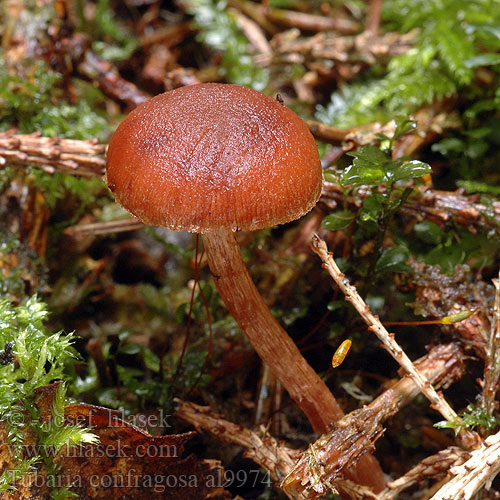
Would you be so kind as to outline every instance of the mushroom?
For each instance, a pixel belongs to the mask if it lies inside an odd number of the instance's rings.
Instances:
[[[303,357],[295,344],[270,312],[248,273],[235,236],[235,230],[256,230],[288,222],[304,215],[316,204],[322,188],[322,171],[315,141],[302,120],[278,101],[256,91],[235,85],[209,83],[184,87],[158,95],[131,112],[119,126],[110,141],[107,154],[106,173],[107,183],[117,202],[145,223],[175,229],[201,233],[210,269],[217,288],[227,307],[263,361],[267,364],[306,415],[316,431],[325,432],[333,421],[341,418],[342,412],[328,388]]]
[[[279,102],[254,90],[234,85],[209,83],[184,87],[158,95],[131,112],[119,126],[110,141],[107,154],[106,173],[107,183],[117,202],[145,223],[175,229],[201,233],[211,272],[218,290],[229,310],[263,361],[267,364],[307,416],[316,431],[325,431],[342,413],[330,391],[305,360],[294,343],[272,315],[253,283],[244,264],[234,232],[239,229],[250,231],[288,222],[302,216],[316,204],[322,188],[322,172],[315,141],[302,120]]]

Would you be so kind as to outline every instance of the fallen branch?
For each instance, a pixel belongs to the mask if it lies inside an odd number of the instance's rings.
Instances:
[[[278,487],[284,479],[287,484],[285,490],[289,498],[296,499],[314,498],[308,490],[302,486],[302,479],[297,479],[297,474],[310,473],[309,465],[313,462],[310,456],[311,449],[315,450],[315,455],[323,459],[328,456],[338,455],[339,449],[347,449],[346,454],[350,454],[350,461],[354,461],[362,455],[382,433],[382,429],[376,427],[419,394],[419,389],[409,377],[404,377],[381,395],[368,406],[345,416],[331,433],[321,438],[307,451],[303,454],[277,441],[264,430],[258,434],[226,420],[221,416],[214,413],[209,408],[178,400],[177,416],[190,423],[197,429],[206,430],[225,442],[242,446],[245,450],[245,456],[265,469]],[[446,386],[460,378],[463,373],[463,353],[456,343],[434,347],[429,354],[418,361],[418,368],[434,383]],[[360,488],[342,477],[335,477],[337,487],[348,493]],[[348,445],[352,437],[352,447]],[[362,488],[365,495],[369,492]],[[342,463],[346,463],[345,459],[341,458]]]
[[[438,492],[430,500],[468,500],[475,496],[482,488],[489,489],[493,480],[500,471],[500,432],[486,438],[480,449],[471,452],[471,458],[461,465],[452,468],[450,471],[454,477],[438,490]]]
[[[68,235],[74,237],[81,237],[93,235],[100,235],[137,230],[145,226],[139,219],[131,218],[122,219],[111,221],[93,223],[83,224],[78,224],[67,228],[64,232]]]
[[[98,144],[97,140],[78,140],[42,137],[38,133],[30,134],[17,134],[13,129],[6,132],[0,132],[0,166],[16,165],[25,166],[32,165],[50,173],[58,171],[72,175],[88,177],[104,175],[106,144]],[[415,188],[417,195],[409,198],[399,209],[400,214],[420,220],[428,220],[442,225],[452,221],[465,227],[473,233],[479,228],[493,229],[500,233],[500,228],[495,221],[500,219],[500,202],[493,202],[490,207],[480,203],[479,196],[473,195],[467,196],[459,192],[438,191],[426,186]],[[313,121],[307,122],[313,134],[326,140],[337,138],[339,142],[356,137],[356,141],[361,141],[364,134],[371,134],[384,131],[374,124],[371,129],[336,129]],[[324,186],[321,201],[332,208],[343,203],[343,193],[338,185],[327,182]],[[355,211],[361,207],[362,199],[355,196],[349,196],[347,203]]]
[[[10,130],[6,132],[0,132],[0,166],[9,165],[19,165],[23,166],[34,165],[43,170],[50,173],[57,171],[86,177],[103,176],[105,164],[104,155],[107,145],[99,144],[97,139],[89,140],[81,140],[41,137],[40,133],[24,134],[16,134],[15,130]]]
[[[457,447],[450,447],[440,451],[436,454],[424,459],[404,475],[388,484],[386,489],[379,494],[378,500],[397,500],[401,492],[418,482],[421,482],[427,479],[439,480],[447,475],[451,466],[463,464],[469,456],[469,452]]]
[[[264,11],[266,17],[272,22],[290,28],[297,28],[308,31],[317,31],[321,32],[331,30],[338,33],[349,34],[357,32],[360,28],[358,23],[347,18],[343,17],[331,17],[314,15],[296,11],[274,8],[269,8]]]
[[[68,53],[72,59],[72,63],[75,67],[78,74],[86,79],[91,81],[106,95],[116,101],[125,104],[130,111],[150,98],[151,97],[143,92],[134,84],[122,78],[115,66],[112,63],[101,58],[92,52],[89,39],[80,33],[76,33],[70,37],[61,41],[68,49]]]

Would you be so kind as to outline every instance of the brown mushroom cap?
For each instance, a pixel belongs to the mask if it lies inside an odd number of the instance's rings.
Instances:
[[[106,170],[107,182],[118,203],[146,223],[195,232],[204,232],[223,227],[234,229],[253,230],[291,221],[307,213],[318,201],[322,184],[322,172],[315,141],[304,123],[297,115],[274,99],[251,89],[229,84],[200,84],[181,88],[158,95],[131,112],[120,125],[112,137],[108,148]]]

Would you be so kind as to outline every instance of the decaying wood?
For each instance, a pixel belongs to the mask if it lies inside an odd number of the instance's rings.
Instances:
[[[107,96],[116,101],[123,104],[130,110],[136,107],[151,97],[143,92],[134,84],[124,79],[112,63],[101,58],[92,52],[90,42],[86,36],[80,33],[75,33],[70,37],[65,38],[60,41],[67,50],[67,54],[71,59],[71,63],[79,76],[91,81]]]
[[[453,192],[449,192],[427,189],[429,188],[419,188],[417,191],[418,195],[410,198],[401,207],[400,214],[414,217],[421,220],[427,220],[441,224],[453,221],[465,227],[470,231],[474,233],[480,228],[495,229],[500,235],[500,229],[495,221],[500,218],[500,202],[497,201],[488,206],[480,202],[480,195],[473,195],[465,196],[462,191]]]
[[[104,156],[106,145],[98,144],[97,139],[83,141],[79,140],[43,137],[39,133],[27,134],[16,134],[14,130],[0,133],[0,167],[6,165],[34,165],[41,169],[50,173],[58,171],[86,177],[103,176],[105,164]]]
[[[406,53],[413,45],[415,33],[388,33],[378,36],[381,0],[371,0],[365,32],[351,37],[338,35],[358,33],[362,26],[348,19],[336,16],[315,16],[297,11],[275,9],[244,0],[229,0],[240,28],[258,54],[255,59],[261,65],[296,63],[304,65],[308,73],[290,83],[301,101],[316,103],[315,89],[334,79],[337,86],[355,77],[368,66],[377,63],[384,64],[393,56]],[[263,430],[261,435],[227,421],[205,409],[189,403],[179,403],[179,416],[227,441],[247,448],[247,455],[268,470],[276,484],[282,481],[290,499],[316,498],[327,491],[330,485],[352,496],[370,496],[370,492],[345,479],[346,470],[372,449],[374,443],[384,432],[383,423],[420,391],[407,375],[369,405],[342,418],[334,431],[319,440],[301,455],[276,440]],[[392,500],[404,489],[421,480],[440,478],[450,471],[449,481],[433,496],[433,500],[468,499],[490,483],[500,469],[500,434],[487,438],[478,450],[470,452],[451,447],[425,459],[413,469],[390,485],[378,498]],[[106,146],[96,142],[42,137],[38,134],[23,135],[10,131],[0,134],[0,166],[35,166],[49,173],[62,172],[84,177],[103,176]],[[62,90],[71,97],[71,79],[76,75],[89,80],[107,96],[131,110],[149,98],[147,94],[122,77],[115,66],[94,54],[87,39],[82,34],[74,34],[68,39],[61,38],[70,26],[61,15],[60,24],[49,20],[47,32],[62,49],[58,53],[53,47],[43,56],[62,76]],[[483,390],[483,409],[491,414],[498,406],[495,399],[499,375],[500,328],[498,318],[498,297],[490,330],[487,300],[452,301],[446,290],[432,284],[417,283],[416,298],[427,301],[430,311],[437,302],[448,314],[477,307],[482,311],[458,324],[447,327],[467,341],[486,362]],[[414,193],[399,210],[398,215],[415,221],[428,220],[445,227],[450,223],[459,224],[473,233],[486,228],[499,233],[500,201],[485,206],[478,196],[467,196],[462,192],[441,192],[426,186],[415,188]],[[308,122],[309,128],[319,140],[339,146],[337,154],[374,142],[375,133],[390,135],[395,123],[372,125],[350,129],[339,129],[316,122]],[[434,102],[430,108],[418,111],[418,134],[401,138],[395,145],[393,157],[410,156],[450,127],[449,114],[440,113],[440,105]],[[431,383],[447,384],[461,376],[463,354],[456,344],[436,347],[416,368]],[[192,33],[190,24],[184,22],[147,32],[140,40],[149,58],[158,63],[159,55]],[[203,80],[196,71],[175,66],[175,55],[168,54],[173,58],[162,66],[163,73],[143,72],[141,77],[169,89]],[[126,231],[139,228],[142,224],[132,218],[118,221],[73,226],[65,231],[73,236]],[[1,41],[12,61],[20,61],[20,47],[31,57],[39,57],[40,53],[28,49],[44,45],[34,38],[32,43],[27,43],[29,36],[13,37],[9,22]],[[326,183],[322,198],[323,204],[342,203],[343,195],[337,186]],[[350,195],[347,204],[357,212],[370,189],[364,187]],[[33,230],[28,242],[37,240],[39,254],[43,255],[46,238]],[[11,18],[18,18],[23,6],[23,2],[10,2],[8,6]],[[435,401],[448,419],[457,415],[443,407],[439,393]],[[214,66],[205,70],[206,80],[215,79]],[[305,36],[299,30],[320,31],[315,36]],[[483,292],[480,284],[473,288],[478,295]],[[293,29],[279,33],[279,25]],[[423,379],[420,390],[430,389]],[[394,347],[396,359],[403,354]],[[265,35],[273,36],[270,44]],[[56,2],[60,8],[67,2]]]
[[[417,127],[413,134],[404,135],[396,141],[393,152],[393,158],[412,155],[426,144],[435,139],[438,134],[442,134],[446,130],[456,129],[460,126],[454,113],[447,113],[439,106],[432,108],[424,107],[417,111],[412,118],[416,123]],[[320,141],[336,145],[341,145],[345,152],[365,145],[377,143],[379,134],[391,137],[395,134],[396,124],[393,119],[385,124],[377,122],[357,127],[347,128],[336,128],[312,120],[306,122],[312,134]]]
[[[269,365],[291,397],[307,417],[314,431],[323,433],[328,431],[334,423],[343,417],[344,413],[328,387],[302,356],[297,346],[271,313],[255,286],[240,256],[240,249],[233,232],[225,228],[203,233],[202,238],[210,270],[215,279],[217,289],[237,323],[241,326],[260,358]],[[385,480],[380,466],[372,456],[366,455],[353,469],[345,472],[349,478],[373,487],[376,492],[385,487]],[[263,332],[275,340],[271,342],[262,340]],[[243,294],[233,294],[237,288],[244,290]],[[247,313],[251,307],[254,312],[251,316]]]
[[[257,62],[262,65],[268,65],[275,61],[292,59],[296,62],[310,65],[321,60],[335,61],[346,63],[372,65],[378,62],[383,62],[394,56],[406,53],[409,49],[415,37],[415,31],[404,34],[396,33],[386,33],[380,36],[374,36],[367,32],[352,36],[341,36],[331,31],[322,31],[311,37],[303,37],[298,29],[293,28],[287,31],[276,34],[271,40],[272,56],[258,58]]]
[[[202,429],[209,432],[225,442],[241,446],[245,449],[245,456],[259,465],[269,473],[272,481],[278,485],[292,469],[301,452],[288,447],[274,439],[262,426],[259,434],[226,420],[220,415],[213,413],[210,408],[183,401],[176,399],[177,405],[176,415],[191,424],[197,429]],[[299,499],[304,497],[300,494],[288,498]]]
[[[427,144],[432,142],[449,130],[456,130],[460,129],[461,125],[460,119],[456,112],[450,110],[450,101],[439,101],[432,106],[424,106],[415,112],[410,118],[415,121],[417,128],[411,133],[403,135],[396,140],[393,148],[392,155],[393,158],[409,157],[413,155]],[[372,143],[375,142],[376,137],[372,137]]]
[[[305,452],[281,485],[287,494],[305,493],[307,499],[317,498],[326,493],[329,484],[336,484],[337,479],[342,478],[344,468],[352,465],[361,456],[372,448],[374,443],[384,432],[382,424],[388,418],[393,415],[419,393],[419,389],[410,377],[406,376],[386,391],[369,405],[350,413],[340,420],[329,434],[322,436]],[[463,353],[456,343],[434,347],[428,355],[416,363],[417,370],[432,383],[441,386],[445,386],[460,378],[464,370],[462,362]]]
[[[428,479],[434,480],[438,480],[444,477],[448,474],[450,467],[463,464],[466,461],[470,454],[466,451],[458,447],[450,447],[440,451],[436,454],[424,459],[404,475],[388,484],[387,489],[380,493],[377,500],[396,500],[401,492],[415,484],[422,482]]]
[[[111,98],[126,105],[129,110],[133,109],[151,97],[141,91],[132,83],[122,78],[116,69],[113,64],[100,58],[89,50],[84,55],[83,59],[77,67],[79,73],[92,81],[95,81],[100,90],[106,95]]]
[[[473,315],[461,321],[442,328],[443,333],[448,334],[453,338],[459,338],[462,344],[473,350],[476,356],[484,360],[488,359],[488,333],[490,329],[490,321],[486,314],[494,304],[494,287],[483,281],[477,281],[476,277],[466,266],[457,266],[453,275],[443,274],[439,266],[426,265],[412,258],[408,262],[415,272],[413,281],[415,298],[414,306],[418,313],[431,317],[443,317],[463,311],[476,311]]]
[[[363,145],[372,143],[378,133],[390,136],[394,133],[395,127],[395,122],[391,121],[384,125],[378,122],[363,126],[350,128],[338,128],[326,125],[320,122],[309,120],[306,123],[311,133],[319,140],[326,143],[342,145],[344,151],[348,151],[355,148]]]
[[[486,438],[480,449],[471,452],[471,457],[464,463],[451,468],[450,473],[454,477],[442,487],[432,496],[431,500],[468,500],[472,498],[483,488],[489,489],[493,480],[500,471],[500,432]]]
[[[484,372],[484,381],[482,389],[483,396],[481,404],[484,411],[489,415],[493,415],[498,406],[496,396],[499,389],[500,371],[500,273],[497,278],[492,280],[495,288],[495,295],[494,306],[492,311],[491,326],[489,333],[488,348]]]
[[[143,223],[137,219],[132,217],[128,217],[125,219],[95,223],[81,224],[75,225],[68,228],[64,231],[67,235],[75,237],[82,237],[92,235],[100,235],[130,231],[132,231],[144,227]]]
[[[360,30],[359,24],[352,20],[345,17],[338,16],[334,17],[320,16],[297,11],[274,8],[268,8],[264,11],[266,16],[271,22],[290,28],[296,28],[308,31],[325,31],[329,30],[344,34],[353,34]]]
[[[68,139],[41,137],[40,134],[17,134],[11,130],[0,134],[0,166],[19,165],[23,166],[32,165],[51,173],[58,171],[84,177],[100,176],[104,174],[106,144],[97,144],[97,140],[89,140],[85,141]],[[494,221],[500,219],[500,202],[494,202],[488,206],[481,203],[479,195],[465,195],[462,191],[450,192],[434,190],[429,186],[414,187],[414,194],[400,208],[399,213],[417,220],[427,220],[442,225],[452,221],[465,227],[471,232],[475,232],[482,228],[493,229],[500,233],[499,227]],[[308,122],[311,131],[318,136],[341,142],[343,138],[350,138],[349,134],[365,134],[351,129],[336,129],[313,122]],[[326,182],[320,200],[332,209],[343,202],[343,193],[338,185]],[[354,193],[347,198],[348,205],[355,212],[361,207],[362,198]],[[377,129],[372,129],[369,134],[375,133]],[[125,227],[130,223],[124,221]],[[386,129],[381,128],[381,133]],[[120,222],[116,221],[119,227]]]

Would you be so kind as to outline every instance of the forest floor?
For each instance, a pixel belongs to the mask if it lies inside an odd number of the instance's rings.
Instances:
[[[10,1],[1,4],[0,124],[0,498],[215,499],[327,498],[432,499],[499,498],[500,441],[497,393],[500,376],[500,194],[498,166],[500,159],[500,6],[497,0],[372,0],[366,1],[230,0]],[[278,358],[263,364],[219,295],[202,241],[196,234],[145,225],[116,204],[105,180],[107,142],[127,114],[159,93],[210,81],[247,86],[274,98],[300,116],[316,141],[325,180],[317,206],[298,221],[257,231],[236,233],[242,256],[262,299],[291,340],[297,361],[277,372]],[[263,331],[263,339],[285,354],[281,338]]]

